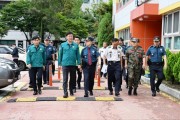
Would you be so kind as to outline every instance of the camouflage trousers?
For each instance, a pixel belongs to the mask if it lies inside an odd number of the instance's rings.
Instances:
[[[133,86],[133,88],[137,88],[138,86],[139,80],[141,73],[141,67],[139,66],[136,66],[132,67],[128,67],[128,86],[131,87]]]

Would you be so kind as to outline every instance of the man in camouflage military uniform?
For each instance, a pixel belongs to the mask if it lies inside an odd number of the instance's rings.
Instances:
[[[126,56],[125,67],[128,68],[128,84],[129,88],[128,95],[131,95],[132,93],[132,89],[134,88],[133,94],[136,95],[137,95],[137,90],[139,79],[139,77],[141,73],[142,64],[143,64],[143,68],[145,68],[145,55],[144,51],[141,46],[138,45],[139,39],[135,38],[131,38],[132,46],[128,48],[126,52]]]

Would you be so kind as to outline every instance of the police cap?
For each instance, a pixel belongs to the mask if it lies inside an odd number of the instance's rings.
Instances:
[[[117,38],[113,38],[112,41],[113,42],[115,42],[119,40]]]
[[[138,43],[139,41],[139,39],[137,38],[132,37],[131,40],[133,42],[134,42]]]
[[[118,39],[123,42],[125,40],[121,37]]]
[[[93,37],[89,37],[85,40],[88,41],[94,41],[94,38]]]
[[[45,41],[49,41],[50,40],[50,36],[49,36],[45,38]]]
[[[33,37],[32,38],[31,40],[39,39],[40,41],[40,37],[37,35]]]
[[[159,42],[160,41],[160,37],[159,36],[155,36],[153,40],[155,41],[153,42]]]

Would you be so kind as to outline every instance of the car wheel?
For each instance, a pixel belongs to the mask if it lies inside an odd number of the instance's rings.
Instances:
[[[21,69],[19,70],[22,71],[26,69],[26,65],[23,61],[19,61],[19,65],[17,66]]]

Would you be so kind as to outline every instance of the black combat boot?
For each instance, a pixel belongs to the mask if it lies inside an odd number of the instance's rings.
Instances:
[[[129,87],[128,95],[131,95],[132,93],[132,87]]]
[[[137,88],[134,88],[133,94],[137,96]]]

